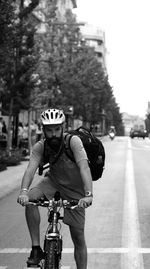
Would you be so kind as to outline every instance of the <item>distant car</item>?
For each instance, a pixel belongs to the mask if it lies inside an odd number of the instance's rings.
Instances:
[[[138,137],[136,138],[141,138],[145,139],[145,138],[147,135],[147,131],[145,130],[132,130],[130,133],[130,137],[133,138]]]

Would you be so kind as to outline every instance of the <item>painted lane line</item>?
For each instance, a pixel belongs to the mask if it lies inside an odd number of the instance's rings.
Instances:
[[[61,266],[61,269],[70,269],[72,267],[68,266]],[[0,269],[7,269],[9,267],[5,266],[0,266]],[[25,267],[22,269],[28,269],[29,267]],[[40,269],[42,267],[36,267],[36,269]],[[31,269],[35,269],[35,266],[34,268],[30,267],[30,268]],[[87,269],[88,269],[88,268],[87,267]]]
[[[101,254],[106,253],[111,254],[124,254],[132,252],[134,249],[134,253],[138,254],[144,253],[142,254],[150,253],[150,248],[127,248],[123,247],[125,248],[87,248],[88,254]],[[0,254],[25,254],[30,253],[31,249],[25,248],[21,249],[15,248],[6,248],[4,249],[0,249]],[[64,248],[63,251],[64,254],[72,254],[74,253],[74,249],[72,248]]]
[[[61,269],[70,269],[70,266],[61,266]],[[29,267],[25,267],[22,269],[29,269]],[[36,267],[36,269],[41,269],[41,267]],[[35,267],[33,268],[34,267],[30,267],[30,269],[35,269]],[[0,269],[4,269],[2,268],[0,267]],[[7,267],[6,266],[6,268],[7,268]]]
[[[138,251],[137,250],[137,249],[141,249],[141,244],[140,233],[139,224],[138,211],[137,204],[136,189],[134,177],[133,162],[132,154],[131,143],[130,139],[128,139],[127,164],[126,162],[125,186],[124,205],[123,221],[122,240],[122,247],[130,249],[130,251],[121,255],[121,269],[144,269],[143,258],[142,253]]]
[[[70,266],[62,266],[61,269],[70,269]],[[0,269],[7,269],[7,266],[0,266]],[[29,267],[25,267],[22,269],[28,269]],[[42,267],[37,267],[36,269],[40,269]],[[34,268],[30,267],[30,268],[31,269],[35,269],[35,267]]]
[[[30,253],[31,249],[27,248],[3,248],[5,249],[0,249],[0,254],[12,254],[17,253],[15,254],[20,253]]]

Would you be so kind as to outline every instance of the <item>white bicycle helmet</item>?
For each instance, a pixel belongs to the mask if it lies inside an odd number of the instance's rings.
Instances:
[[[62,110],[56,109],[48,109],[42,113],[41,116],[41,120],[43,125],[48,125],[63,124],[64,121],[65,123],[65,116]]]

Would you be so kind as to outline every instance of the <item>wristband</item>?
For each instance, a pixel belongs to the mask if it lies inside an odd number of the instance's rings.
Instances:
[[[85,197],[93,197],[93,195],[91,191],[86,191],[85,193]]]
[[[28,189],[26,188],[22,188],[21,191],[25,191],[28,192]]]

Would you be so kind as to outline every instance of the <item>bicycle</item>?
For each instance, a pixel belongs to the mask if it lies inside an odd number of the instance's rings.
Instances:
[[[27,263],[27,268],[38,268],[36,267],[43,269],[60,269],[61,267],[61,262],[63,243],[62,235],[60,234],[61,226],[59,220],[63,220],[63,216],[60,212],[61,208],[67,208],[71,210],[77,207],[78,205],[78,201],[76,200],[69,201],[60,199],[60,193],[56,192],[53,199],[49,200],[41,199],[37,201],[30,202],[28,203],[34,205],[38,206],[47,207],[48,211],[48,222],[49,222],[45,235],[43,250],[44,252],[44,259],[40,261],[40,263],[39,264],[34,266]]]

